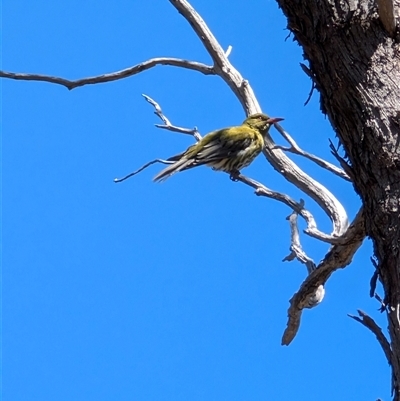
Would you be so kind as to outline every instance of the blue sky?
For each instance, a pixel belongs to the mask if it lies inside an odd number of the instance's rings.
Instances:
[[[326,298],[318,308],[304,313],[300,333],[289,347],[280,346],[289,300],[306,276],[305,266],[281,261],[289,252],[288,208],[273,201],[256,197],[251,189],[205,167],[179,174],[160,185],[150,180],[162,167],[154,166],[122,184],[113,184],[113,178],[125,175],[150,160],[179,153],[193,142],[192,138],[154,128],[159,121],[140,94],[145,93],[159,102],[168,118],[176,125],[199,128],[201,133],[239,123],[245,118],[239,103],[221,79],[171,67],[158,67],[126,80],[69,90],[49,83],[2,80],[2,209],[3,397],[4,401],[122,400],[298,400],[390,399],[390,372],[381,349],[371,333],[346,316],[362,308],[386,328],[385,318],[376,311],[379,305],[368,297],[372,249],[368,241],[357,253],[351,266],[334,274],[327,286]],[[47,74],[74,79],[119,70],[153,57],[170,56],[210,63],[209,57],[188,24],[167,1],[65,2],[7,0],[3,1],[2,62],[3,70]],[[225,49],[232,44],[231,62],[250,82],[265,113],[285,118],[283,125],[304,149],[330,160],[329,139],[336,143],[335,135],[327,119],[320,112],[317,92],[304,108],[311,84],[301,69],[302,51],[288,36],[285,20],[275,1],[220,1],[195,0],[191,1]],[[297,157],[295,161],[338,196],[352,219],[361,204],[351,185]],[[273,189],[283,191],[297,199],[304,197],[260,157],[243,172]],[[317,263],[327,251],[326,245],[302,236],[303,247]],[[309,198],[305,198],[321,229],[330,232],[330,222]]]

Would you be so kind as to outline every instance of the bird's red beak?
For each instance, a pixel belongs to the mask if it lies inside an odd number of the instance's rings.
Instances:
[[[267,121],[267,123],[272,124],[274,124],[283,120],[285,119],[283,118],[269,118]]]

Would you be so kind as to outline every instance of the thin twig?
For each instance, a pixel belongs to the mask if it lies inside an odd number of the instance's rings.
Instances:
[[[375,269],[370,281],[370,295],[371,299],[373,297],[379,301],[381,306],[380,307],[378,311],[383,312],[387,309],[388,303],[386,297],[387,297],[385,294],[385,299],[382,299],[376,292],[377,281],[379,278],[379,266],[377,261],[372,257],[370,259]]]
[[[391,347],[389,342],[383,333],[381,328],[377,324],[371,317],[361,310],[357,310],[359,316],[348,314],[349,317],[355,320],[360,323],[365,327],[369,329],[376,337],[386,357],[387,361],[389,365],[392,369],[392,395],[395,388],[395,381],[396,377],[394,373],[397,367],[398,370],[398,363],[392,352]]]
[[[371,298],[374,297],[376,289],[377,282],[379,275],[378,270],[375,270],[371,278],[370,283],[370,294],[369,294]]]
[[[380,294],[375,293],[374,296],[374,297],[380,304],[380,308],[378,310],[381,312],[385,311],[387,307],[387,306],[384,301],[379,295]]]
[[[303,63],[301,62],[299,63],[301,68],[302,68],[303,72],[313,80],[314,80],[314,75],[310,68]]]
[[[387,359],[388,364],[393,367],[393,356],[390,344],[389,342],[383,333],[381,328],[377,324],[370,316],[361,310],[357,310],[359,316],[356,316],[348,314],[349,317],[357,321],[370,330],[376,337]]]
[[[196,127],[192,129],[172,125],[168,118],[164,114],[160,106],[157,102],[147,95],[142,94],[146,101],[152,105],[155,109],[155,113],[164,123],[164,125],[156,124],[154,125],[158,128],[165,129],[171,131],[190,135],[195,138],[197,142],[201,140],[201,136]]]
[[[350,181],[354,181],[354,177],[353,170],[349,164],[339,155],[338,151],[331,140],[329,140],[330,144],[330,147],[332,155],[337,159],[342,168],[346,173],[349,178]]]
[[[172,161],[171,161],[160,159],[156,159],[147,163],[141,167],[137,170],[121,178],[115,178],[114,181],[115,183],[119,183],[124,181],[135,175],[136,175],[151,165],[156,164],[154,163],[171,164],[174,162]]]
[[[18,80],[39,81],[62,85],[69,89],[69,90],[89,84],[95,84],[109,82],[129,77],[159,65],[166,65],[184,68],[198,71],[206,75],[215,75],[214,67],[202,63],[175,58],[167,58],[153,58],[126,69],[106,74],[74,80],[70,80],[59,77],[37,74],[16,73],[12,72],[0,71],[0,77]]]
[[[311,100],[312,96],[313,93],[315,88],[316,88],[316,85],[314,81],[312,81],[312,84],[311,89],[307,98],[304,104],[305,107],[309,102]]]
[[[280,124],[275,124],[275,127],[278,131],[290,145],[290,147],[284,147],[276,144],[276,148],[289,152],[300,155],[312,161],[321,167],[335,174],[348,181],[352,181],[348,175],[345,171],[326,161],[301,149],[296,142],[290,135],[287,131],[286,132]]]
[[[291,253],[282,260],[285,261],[291,261],[297,259],[301,263],[306,265],[308,274],[311,274],[316,268],[314,261],[308,256],[302,248],[300,241],[299,231],[297,223],[297,218],[298,214],[294,212],[286,218],[289,220],[291,231],[291,245],[290,247]],[[309,296],[307,304],[304,306],[307,308],[312,308],[316,306],[321,303],[324,297],[325,293],[324,287],[321,284],[314,293]]]
[[[313,260],[309,257],[307,255],[302,248],[300,241],[299,231],[297,223],[297,218],[298,214],[296,212],[292,212],[287,218],[290,224],[291,232],[291,245],[290,247],[291,253],[282,260],[285,261],[290,261],[294,259],[298,260],[302,263],[306,265],[308,273],[309,275],[315,270],[316,266]]]
[[[229,45],[225,53],[225,57],[228,58],[230,55],[232,51],[233,47],[230,45]]]

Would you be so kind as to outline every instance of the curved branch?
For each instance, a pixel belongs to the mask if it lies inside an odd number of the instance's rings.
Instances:
[[[302,216],[307,223],[307,227],[304,231],[306,234],[314,238],[330,244],[339,243],[343,240],[339,237],[334,237],[318,230],[314,217],[308,210],[304,208],[304,201],[297,202],[288,195],[272,190],[255,180],[240,174],[236,178],[240,181],[254,188],[257,196],[264,196],[276,200],[283,203],[289,207],[295,212]]]
[[[0,71],[0,77],[18,80],[41,81],[57,84],[64,86],[69,90],[89,84],[95,84],[109,82],[126,78],[137,74],[141,72],[152,68],[158,65],[166,65],[184,68],[198,71],[206,75],[216,75],[213,67],[202,63],[175,58],[152,58],[129,68],[106,74],[74,80],[70,80],[58,77],[36,74],[17,73],[2,71]]]
[[[214,62],[214,72],[224,80],[235,94],[242,105],[244,111],[248,114],[253,114],[262,111],[251,87],[247,82],[230,62],[227,56],[229,53],[224,51],[204,21],[194,8],[185,0],[168,0],[189,23],[201,41]]]
[[[357,310],[359,316],[352,315],[348,314],[349,317],[357,321],[370,330],[376,337],[386,357],[387,361],[389,365],[392,369],[392,394],[395,390],[396,386],[396,377],[399,377],[393,372],[399,372],[399,365],[393,353],[392,348],[388,340],[376,322],[367,314],[361,310]]]
[[[310,274],[303,283],[297,293],[290,299],[290,306],[288,310],[288,322],[282,340],[282,345],[289,345],[294,338],[299,328],[302,311],[309,304],[309,300],[315,293],[320,285],[324,285],[333,272],[350,264],[355,253],[361,245],[366,235],[363,209],[361,208],[344,236],[342,238],[343,243],[333,246],[317,267],[315,271]]]
[[[309,275],[315,270],[316,266],[313,260],[306,254],[302,248],[300,241],[300,237],[299,232],[297,221],[298,214],[296,212],[292,212],[287,218],[289,222],[291,231],[291,245],[290,247],[291,253],[284,258],[283,261],[291,261],[295,259],[295,258],[302,263],[306,265],[307,271]]]
[[[361,310],[357,310],[359,316],[352,315],[348,314],[349,317],[357,321],[370,330],[375,335],[383,350],[387,359],[388,365],[393,365],[393,357],[391,348],[390,344],[385,336],[382,331],[382,330],[377,324],[371,317]]]

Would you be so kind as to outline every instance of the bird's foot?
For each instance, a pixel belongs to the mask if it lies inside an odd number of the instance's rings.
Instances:
[[[230,173],[230,179],[234,182],[235,182],[239,181],[240,171],[236,170]]]

